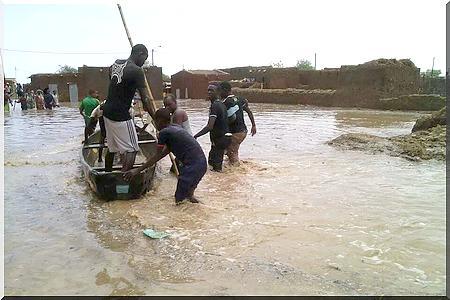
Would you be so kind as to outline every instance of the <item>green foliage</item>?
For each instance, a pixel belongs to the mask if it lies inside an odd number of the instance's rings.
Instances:
[[[275,63],[272,64],[272,67],[277,68],[284,68],[284,65],[281,60],[279,62]]]
[[[426,72],[422,72],[421,75],[427,77],[425,78],[429,78],[434,77],[432,78],[439,77],[441,74],[441,70],[433,70],[433,71],[432,73],[430,69],[426,70]]]
[[[73,67],[66,65],[59,65],[59,69],[55,72],[59,74],[70,73],[77,73],[77,69]]]
[[[295,67],[301,70],[314,70],[314,68],[309,60],[303,59],[299,60],[298,59]]]
[[[163,73],[162,76],[162,80],[165,81],[171,81],[171,77]]]

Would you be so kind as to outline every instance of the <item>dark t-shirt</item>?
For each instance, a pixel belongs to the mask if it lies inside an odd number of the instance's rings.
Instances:
[[[158,145],[167,145],[170,151],[175,155],[177,159],[181,161],[183,165],[187,165],[196,162],[202,161],[206,161],[205,156],[201,147],[197,140],[178,124],[172,124],[167,127],[163,129],[159,132],[159,136]]]
[[[47,106],[51,106],[54,100],[53,96],[50,94],[44,94],[44,99],[46,107]]]
[[[229,133],[229,129],[226,109],[225,105],[219,100],[216,100],[211,104],[209,116],[214,116],[216,119],[213,128],[210,132],[210,136],[214,139],[219,138],[223,136],[227,133]]]
[[[127,60],[118,60],[110,67],[110,81],[107,99],[103,111],[103,115],[110,120],[119,121],[123,121],[130,120],[131,118],[129,111],[136,89],[145,87],[145,80],[143,70],[134,63]]]
[[[240,108],[236,112],[236,118],[230,125],[229,123],[229,128],[231,133],[245,132],[248,130],[247,129],[244,118],[244,108],[248,105],[248,101],[245,99],[237,97],[233,95],[232,95],[225,99],[224,103],[226,107],[227,110],[236,105]]]

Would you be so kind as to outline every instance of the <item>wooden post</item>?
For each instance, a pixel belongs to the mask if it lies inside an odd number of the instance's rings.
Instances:
[[[153,117],[157,109],[156,106],[155,101],[146,77],[144,69],[142,69],[142,71],[144,75],[144,80],[147,92],[148,92],[150,99],[150,109],[152,110],[151,115],[152,123],[157,131]],[[133,43],[130,34],[128,30],[122,10],[120,4],[117,4],[121,17],[126,33],[128,39],[131,47],[133,47]],[[175,158],[172,153],[168,153],[174,167],[175,173],[178,178],[179,174],[179,173],[177,165],[175,161]],[[141,102],[142,100],[143,96],[141,94]]]

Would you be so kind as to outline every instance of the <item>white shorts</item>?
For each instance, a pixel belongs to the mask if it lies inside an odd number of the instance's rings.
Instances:
[[[118,153],[123,154],[126,152],[139,152],[138,138],[134,124],[132,120],[122,121],[114,121],[107,118],[103,116],[105,125],[107,143],[109,151],[113,153]]]

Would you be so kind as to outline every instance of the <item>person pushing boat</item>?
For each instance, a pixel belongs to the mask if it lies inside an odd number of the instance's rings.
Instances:
[[[171,124],[171,118],[170,111],[166,108],[162,108],[156,111],[154,120],[159,133],[157,153],[150,159],[144,163],[141,167],[132,169],[124,173],[125,180],[129,181],[135,176],[147,168],[153,165],[172,151],[183,166],[180,170],[175,195],[175,202],[178,204],[185,200],[195,203],[199,202],[194,196],[194,192],[207,170],[207,165],[206,158],[200,145],[189,133],[178,124]]]
[[[119,153],[122,157],[122,172],[132,169],[135,161],[136,155],[139,150],[137,133],[129,111],[136,89],[139,93],[145,110],[151,114],[153,113],[149,104],[149,96],[146,90],[144,73],[142,67],[148,56],[148,49],[142,44],[133,45],[129,58],[125,60],[116,60],[110,69],[110,81],[107,99],[103,108],[103,116],[105,124],[108,151],[105,157],[105,168],[107,172],[112,170],[115,153]]]

